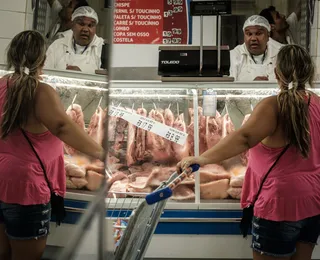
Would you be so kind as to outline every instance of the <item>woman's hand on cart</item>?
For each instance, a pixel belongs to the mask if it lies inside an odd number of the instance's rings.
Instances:
[[[178,174],[179,174],[184,171],[188,169],[191,165],[196,164],[200,165],[200,167],[210,163],[210,160],[207,158],[203,156],[199,156],[195,157],[187,157],[181,160],[177,165],[177,169],[176,169]]]

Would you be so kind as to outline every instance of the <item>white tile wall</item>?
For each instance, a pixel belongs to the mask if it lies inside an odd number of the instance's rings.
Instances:
[[[19,12],[25,13],[26,9],[26,1],[28,0],[1,0],[0,10],[4,10],[8,11]]]
[[[6,59],[5,58],[6,53],[6,49],[11,40],[12,39],[0,39],[0,64],[4,64]]]
[[[32,29],[32,17],[31,0],[1,0],[0,9],[0,64],[5,62],[5,51],[12,38],[18,33],[24,30]]]
[[[6,11],[1,10],[0,13],[0,31],[1,33],[0,38],[5,38],[9,39],[13,38],[16,34],[24,30],[25,26],[25,13],[18,12]]]

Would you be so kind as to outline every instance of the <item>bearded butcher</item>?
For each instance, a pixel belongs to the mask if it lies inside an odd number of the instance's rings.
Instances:
[[[277,55],[280,49],[283,45],[269,37],[271,28],[268,20],[261,16],[257,15],[253,15],[246,20],[243,27],[244,37],[244,43],[236,47],[230,51],[230,76],[234,77],[235,81],[276,81],[274,71]]]

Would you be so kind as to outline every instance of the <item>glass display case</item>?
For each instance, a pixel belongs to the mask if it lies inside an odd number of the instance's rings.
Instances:
[[[141,200],[146,195],[167,179],[174,170],[177,162],[185,156],[200,154],[215,144],[221,139],[240,127],[260,100],[268,96],[278,94],[277,84],[267,82],[215,83],[165,83],[158,81],[112,81],[108,87],[104,76],[59,72],[44,71],[43,81],[55,88],[67,111],[81,107],[84,130],[98,141],[102,141],[98,131],[106,133],[109,148],[106,168],[67,147],[65,147],[66,172],[68,181],[65,204],[68,215],[62,228],[57,228],[53,225],[47,244],[64,247],[70,237],[65,235],[67,229],[70,234],[90,202],[94,200],[94,195],[102,180],[101,175],[106,173],[109,191],[105,200],[106,206],[106,216],[129,217],[131,211]],[[242,259],[251,257],[250,248],[241,239],[238,225],[242,214],[239,201],[243,179],[246,168],[246,153],[216,165],[210,165],[201,169],[179,186],[167,203],[146,256],[168,258],[181,257],[181,249],[185,245],[177,245],[177,239],[195,250],[189,250],[188,257],[198,258],[197,252],[201,252],[201,257],[234,258]],[[143,121],[139,124],[129,120],[116,111],[126,111],[129,116],[138,115]],[[159,122],[164,132],[154,131],[148,128],[148,122]],[[227,240],[234,251],[219,251],[219,245]],[[70,164],[82,172],[80,176],[72,176]],[[320,85],[316,82],[314,92],[320,95]],[[108,129],[100,128],[108,117]],[[93,249],[89,245],[82,248],[86,253]],[[0,77],[9,72],[2,67]],[[211,243],[210,250],[201,239]],[[126,216],[120,215],[124,212],[118,209],[125,209]],[[157,246],[161,240],[161,247]],[[146,119],[147,125],[143,125]],[[176,139],[177,135],[181,140]]]

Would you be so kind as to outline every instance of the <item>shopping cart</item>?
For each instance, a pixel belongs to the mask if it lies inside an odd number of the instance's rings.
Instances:
[[[108,217],[113,220],[116,240],[116,248],[114,254],[114,260],[142,260],[145,254],[152,236],[160,219],[167,201],[172,196],[172,190],[180,184],[183,180],[194,172],[198,171],[200,165],[192,165],[192,166],[178,175],[177,172],[173,173],[167,181],[162,183],[155,191],[149,194],[135,193],[125,193],[126,198],[118,199],[114,199],[110,198],[108,201],[109,215]],[[113,193],[108,195],[116,195]],[[117,193],[117,195],[125,195]],[[133,208],[132,212],[129,208]],[[122,233],[119,237],[119,232]],[[111,211],[110,208],[114,208]]]

